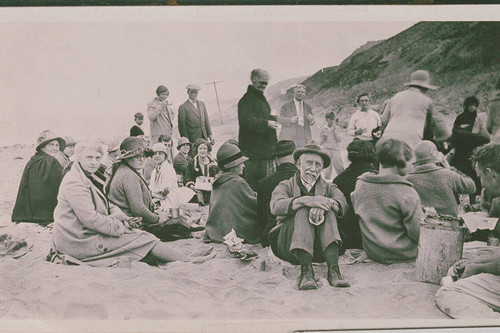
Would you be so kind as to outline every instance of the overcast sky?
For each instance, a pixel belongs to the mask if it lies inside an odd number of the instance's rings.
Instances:
[[[160,84],[167,85],[175,110],[187,98],[185,86],[191,82],[202,86],[199,99],[209,101],[216,99],[212,88],[204,84],[211,81],[225,81],[217,87],[221,99],[241,98],[249,81],[249,70],[258,67],[271,71],[271,84],[285,79],[312,74],[323,67],[337,65],[357,48],[369,41],[384,39],[394,36],[417,22],[411,18],[396,22],[376,20],[361,21],[359,17],[348,23],[342,17],[314,19],[314,10],[308,7],[304,18],[295,10],[290,13],[286,10],[263,21],[258,12],[242,12],[240,23],[237,14],[229,12],[230,16],[224,16],[224,10],[205,12],[199,8],[179,17],[170,11],[162,18],[161,11],[147,12],[138,20],[126,15],[104,19],[87,10],[72,10],[69,15],[36,16],[25,10],[9,16],[0,9],[0,35],[4,46],[0,51],[0,99],[2,103],[0,130],[0,146],[18,143],[33,143],[39,133],[45,129],[52,129],[62,136],[71,135],[77,138],[96,136],[100,137],[125,133],[131,125],[134,112],[145,112],[146,105],[155,95],[155,89]]]

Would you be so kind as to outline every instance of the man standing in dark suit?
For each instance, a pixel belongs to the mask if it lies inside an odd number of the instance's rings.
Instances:
[[[276,172],[264,178],[260,182],[257,194],[257,210],[259,221],[265,225],[261,237],[261,242],[264,247],[269,246],[269,240],[268,236],[269,232],[276,224],[276,218],[270,213],[270,204],[272,193],[276,187],[281,181],[290,179],[298,170],[292,155],[296,147],[293,141],[287,140],[279,140],[274,146],[274,154],[277,167]]]
[[[294,98],[292,101],[288,102],[281,107],[279,116],[278,117],[278,122],[282,124],[282,128],[279,139],[282,140],[293,140],[297,148],[304,147],[309,142],[311,141],[311,125],[313,125],[315,120],[312,114],[312,109],[310,105],[304,101],[306,93],[306,86],[299,84],[294,87]]]
[[[245,163],[245,167],[243,177],[254,191],[257,190],[259,181],[274,171],[273,151],[272,150],[273,145],[277,140],[276,131],[278,125],[271,113],[271,108],[263,93],[269,81],[269,73],[261,69],[256,69],[251,72],[251,85],[249,85],[245,94],[240,100],[238,104],[239,143],[242,153],[249,158]]]
[[[198,93],[201,88],[193,84],[187,85],[188,100],[179,107],[178,126],[181,137],[187,137],[192,144],[201,138],[205,139],[213,144],[212,132],[205,104],[201,101],[197,100]]]

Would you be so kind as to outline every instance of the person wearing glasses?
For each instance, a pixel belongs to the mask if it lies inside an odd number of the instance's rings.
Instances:
[[[275,116],[271,116],[271,108],[264,94],[264,91],[268,84],[270,76],[268,72],[262,69],[254,69],[251,73],[251,84],[248,86],[247,91],[238,103],[239,142],[239,146],[244,156],[249,157],[246,162],[243,176],[253,190],[257,192],[258,184],[261,179],[274,172],[273,150],[272,147],[277,141],[277,136],[276,131],[278,127],[278,123]]]

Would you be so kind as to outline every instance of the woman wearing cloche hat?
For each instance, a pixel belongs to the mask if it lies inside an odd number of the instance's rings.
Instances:
[[[243,238],[245,242],[254,244],[259,242],[263,226],[259,221],[257,215],[257,198],[255,193],[241,176],[244,167],[244,163],[248,158],[242,155],[241,151],[237,146],[230,143],[226,143],[222,145],[217,153],[217,159],[222,172],[216,179],[213,184],[212,195],[210,201],[210,211],[206,225],[206,238],[215,242],[223,242],[225,237],[233,228],[239,238]]]
[[[53,213],[57,203],[57,194],[62,178],[62,167],[55,157],[65,145],[65,141],[50,130],[45,130],[39,136],[37,140],[36,153],[31,158],[24,169],[12,215],[12,222],[32,222],[44,225],[53,222]]]

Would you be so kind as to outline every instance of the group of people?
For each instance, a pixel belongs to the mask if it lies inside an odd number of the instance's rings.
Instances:
[[[371,259],[386,264],[411,261],[417,258],[420,223],[424,216],[422,206],[433,206],[439,214],[457,216],[460,193],[475,196],[480,185],[491,216],[500,217],[500,152],[498,112],[492,107],[481,125],[476,125],[483,116],[475,115],[479,100],[470,97],[464,101],[464,113],[458,116],[451,133],[433,113],[432,101],[427,92],[434,89],[428,71],[418,70],[411,74],[408,89],[397,94],[385,102],[382,113],[371,110],[369,94],[362,93],[356,98],[360,108],[352,117],[346,132],[353,137],[346,150],[350,164],[345,168],[340,154],[341,130],[335,121],[335,112],[326,112],[318,143],[311,140],[316,120],[311,107],[305,100],[306,86],[294,86],[294,99],[283,105],[277,115],[273,115],[264,93],[270,78],[268,71],[257,69],[250,74],[250,84],[238,104],[239,140],[229,140],[220,146],[214,159],[211,153],[213,139],[205,104],[197,99],[200,86],[187,85],[188,100],[178,108],[179,138],[177,146],[178,153],[173,158],[172,121],[174,114],[168,101],[168,89],[162,85],[156,89],[157,96],[148,104],[147,113],[150,120],[150,140],[141,133],[143,114],[135,114],[136,125],[119,145],[110,145],[106,157],[100,142],[77,141],[72,165],[68,167],[59,155],[71,156],[75,142],[70,138],[65,140],[46,130],[38,139],[36,152],[24,170],[12,218],[16,222],[54,223],[53,236],[54,250],[89,264],[107,266],[118,258],[158,263],[189,259],[165,243],[172,235],[195,230],[197,226],[188,224],[173,213],[181,204],[190,202],[210,206],[203,239],[207,242],[223,242],[225,236],[233,230],[247,243],[269,246],[277,257],[301,267],[298,289],[303,290],[317,289],[312,262],[327,262],[327,280],[332,287],[349,287],[350,283],[342,277],[338,263],[339,255],[349,248],[363,249]],[[466,272],[456,286],[439,292],[449,315],[456,315],[446,302],[456,293],[479,298],[466,287],[469,276],[484,272],[488,277],[479,281],[497,281],[493,291],[498,298],[499,258],[487,264],[461,263]],[[454,145],[455,155],[451,161],[461,172],[450,167],[443,153],[448,153],[447,141]],[[489,294],[489,308],[498,311],[500,304]],[[201,263],[210,254],[200,253]],[[498,222],[493,233],[500,234]],[[332,180],[333,169],[337,176]]]

